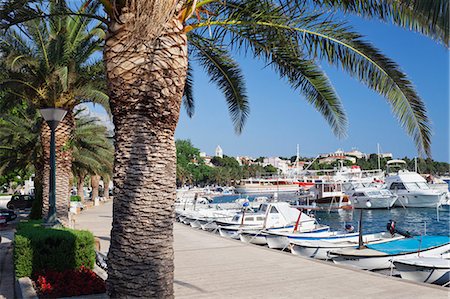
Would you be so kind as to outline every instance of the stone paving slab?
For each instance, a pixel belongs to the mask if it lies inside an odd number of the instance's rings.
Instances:
[[[15,233],[11,230],[1,229],[0,231],[0,235],[2,238],[0,245],[0,299],[6,298],[7,299],[14,298],[14,286],[15,284],[13,260],[13,250],[12,241]]]

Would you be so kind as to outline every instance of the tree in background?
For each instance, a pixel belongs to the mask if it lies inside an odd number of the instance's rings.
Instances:
[[[77,180],[77,194],[81,197],[81,201],[84,202],[84,194],[83,189],[86,177],[90,175],[94,182],[92,185],[92,199],[98,196],[98,192],[100,177],[105,177],[104,183],[106,186],[107,180],[112,175],[114,148],[106,127],[100,124],[99,120],[93,117],[81,116],[80,111],[76,117],[76,126],[73,137],[69,143],[73,151],[72,171]]]
[[[78,10],[77,16],[61,16],[49,19],[41,18],[29,20],[17,28],[9,30],[0,37],[0,63],[6,72],[0,82],[0,86],[4,93],[1,105],[4,107],[16,105],[24,100],[35,109],[50,107],[59,107],[69,111],[56,130],[56,202],[57,218],[67,222],[71,174],[72,150],[66,145],[72,136],[75,125],[74,117],[72,113],[74,107],[78,104],[84,102],[95,102],[101,104],[109,111],[108,97],[104,92],[104,74],[102,61],[92,59],[92,55],[99,50],[103,42],[104,32],[100,27],[91,25],[90,19],[82,14],[95,13],[100,5],[87,2]],[[48,199],[49,185],[50,129],[44,121],[40,128],[40,141],[43,146],[43,162],[36,172],[43,175],[43,197]],[[55,14],[66,6],[65,1],[58,1],[51,4],[47,11],[51,14]],[[47,214],[48,202],[43,200],[43,214]]]

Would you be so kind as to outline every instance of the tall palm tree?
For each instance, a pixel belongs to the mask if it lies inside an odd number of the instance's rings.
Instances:
[[[101,61],[92,60],[92,55],[99,50],[103,40],[102,29],[97,26],[92,27],[89,17],[78,16],[74,17],[60,17],[56,19],[33,19],[25,23],[19,28],[6,32],[0,39],[1,62],[5,67],[7,74],[0,82],[2,88],[5,92],[4,103],[12,105],[25,99],[34,108],[57,107],[68,109],[68,113],[56,130],[56,178],[56,203],[57,217],[63,221],[67,220],[69,193],[69,185],[71,174],[72,151],[67,145],[73,133],[75,123],[72,111],[77,104],[84,102],[97,102],[109,109],[108,98],[102,89],[104,84],[103,65]],[[43,174],[43,197],[48,199],[49,183],[50,129],[45,123],[41,127],[40,140],[43,145],[43,170],[36,171]],[[88,4],[79,9],[78,13],[94,13],[99,5]],[[64,6],[64,1],[60,1],[49,8],[50,13],[57,11]],[[48,205],[48,200],[43,200],[43,214],[47,215]]]
[[[430,128],[424,105],[407,77],[398,66],[344,23],[335,20],[334,9],[371,18],[378,18],[420,32],[437,40],[448,47],[448,1],[398,0],[377,1],[373,0],[292,0],[99,0],[103,5],[107,16],[98,15],[92,16],[109,26],[104,53],[111,107],[115,126],[115,147],[113,224],[108,262],[108,293],[113,298],[130,296],[159,297],[173,297],[173,262],[172,233],[176,178],[174,135],[183,94],[188,113],[193,113],[192,74],[188,65],[188,56],[198,60],[225,95],[236,130],[241,131],[248,113],[248,101],[241,71],[231,55],[231,50],[241,51],[267,63],[323,115],[338,136],[345,135],[346,119],[340,100],[327,77],[317,64],[320,59],[341,68],[387,99],[400,123],[414,140],[420,153],[430,154]],[[35,17],[51,17],[55,14],[35,9],[35,5],[8,0],[0,13],[5,28]],[[77,15],[65,7],[58,15]]]
[[[83,188],[85,179],[87,175],[96,176],[101,176],[109,178],[112,174],[114,150],[113,145],[108,136],[107,128],[99,123],[98,119],[91,117],[86,117],[76,116],[76,127],[73,138],[70,143],[73,150],[73,156],[72,171],[77,180],[77,186],[78,194],[84,202]]]
[[[40,141],[40,128],[42,121],[35,109],[18,106],[14,110],[14,114],[0,115],[0,174],[7,173],[12,170],[20,170],[23,172],[35,171],[35,184],[37,190],[42,183],[42,174],[37,170],[41,168],[42,160],[42,147]],[[77,177],[84,173],[93,175],[100,174],[106,177],[111,175],[113,162],[114,149],[106,127],[100,123],[97,118],[82,115],[76,111],[75,116],[76,125],[74,133],[67,145],[73,150],[72,170]],[[37,196],[37,202],[42,202],[42,196]]]

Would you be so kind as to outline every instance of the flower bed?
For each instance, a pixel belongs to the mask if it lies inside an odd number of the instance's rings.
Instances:
[[[83,266],[73,271],[72,269],[59,272],[51,270],[44,271],[40,273],[36,273],[33,278],[38,295],[42,298],[52,298],[76,296],[105,293],[106,289],[105,282],[91,270]]]

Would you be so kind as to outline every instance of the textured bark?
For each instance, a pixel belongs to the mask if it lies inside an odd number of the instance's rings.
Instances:
[[[84,203],[85,201],[84,194],[84,182],[85,176],[80,174],[77,177],[77,194],[80,198],[81,203],[85,204]]]
[[[130,47],[127,39],[130,31],[127,27],[126,16],[122,15],[122,26],[116,23],[110,24],[110,33],[105,46],[105,57],[110,95],[110,100],[115,128],[115,146],[113,223],[110,248],[108,255],[108,275],[107,286],[108,294],[113,298],[141,297],[146,298],[172,298],[174,269],[173,258],[173,231],[174,203],[176,196],[176,159],[174,133],[178,120],[187,67],[187,40],[181,22],[175,19],[164,25],[164,32],[154,43],[142,44]]]
[[[105,178],[104,180],[103,178],[104,184],[104,194],[103,196],[105,200],[109,200],[110,196],[109,198],[109,186],[110,180]]]
[[[72,158],[72,150],[69,148],[68,143],[73,133],[75,124],[73,114],[69,111],[63,120],[58,126],[55,133],[56,141],[56,208],[57,218],[64,223],[68,223],[68,217],[70,194],[70,185]],[[43,146],[44,172],[43,175],[43,205],[42,214],[45,219],[48,215],[49,184],[50,166],[50,129],[46,123],[44,122],[41,128],[41,142]]]
[[[99,195],[99,188],[100,176],[96,175],[91,175],[91,181],[92,193],[91,200],[94,201]]]

